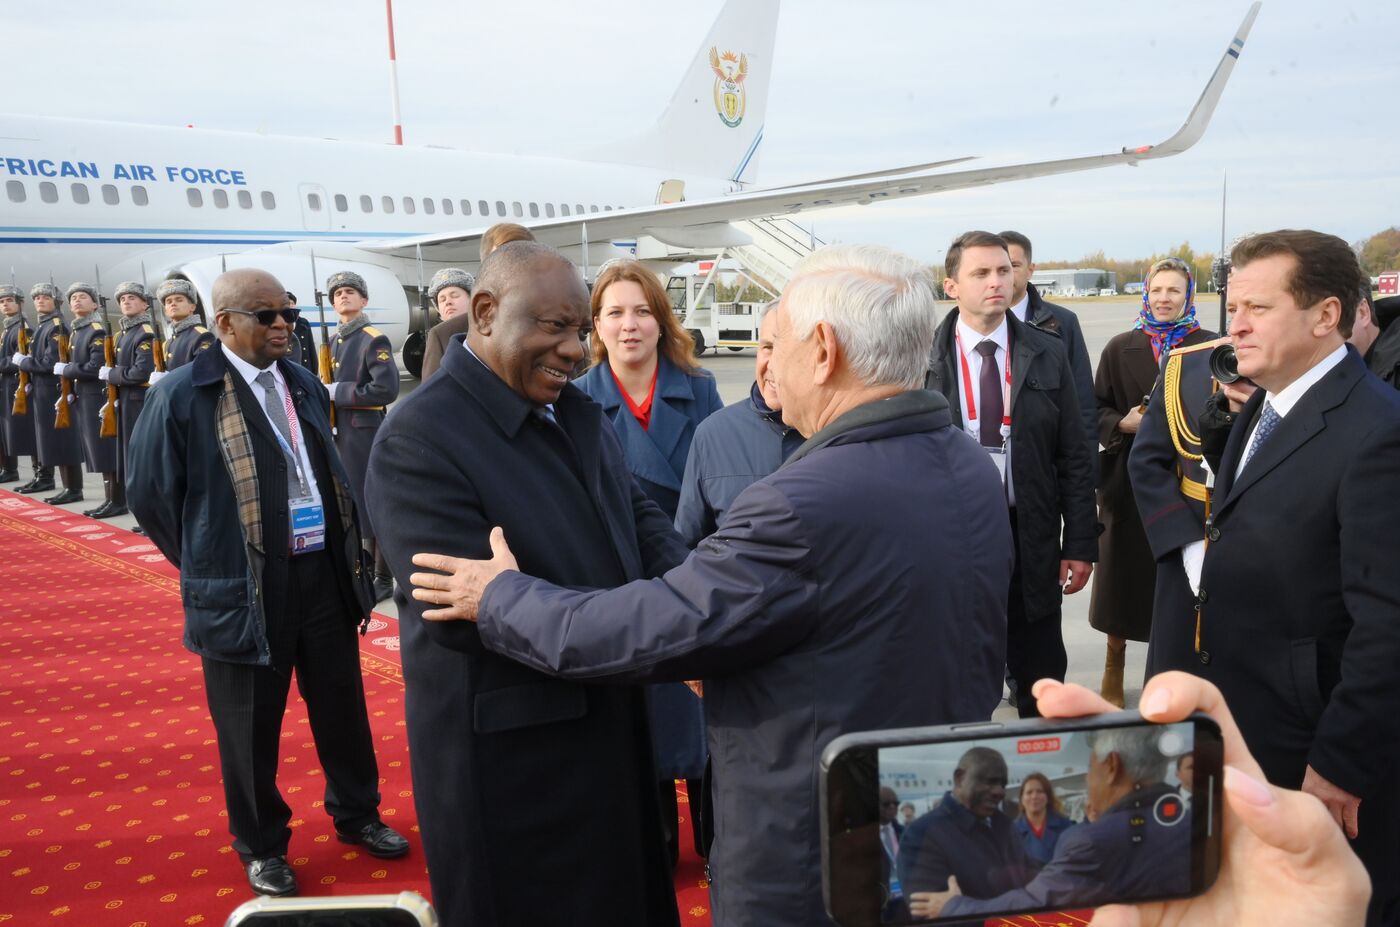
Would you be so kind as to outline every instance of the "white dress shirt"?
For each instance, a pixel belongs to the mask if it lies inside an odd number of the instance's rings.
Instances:
[[[1285,419],[1290,412],[1307,392],[1331,370],[1345,359],[1347,351],[1344,343],[1276,394],[1268,392],[1264,401],[1268,402],[1280,419]],[[1253,441],[1258,425],[1257,419],[1246,437],[1235,474],[1237,481],[1247,461],[1248,451]]]
[[[1027,318],[1029,302],[1029,288],[1026,294],[1019,302],[1009,308],[1009,312],[1015,316],[1018,321],[1025,322]]]
[[[227,346],[221,343],[221,347],[229,364],[246,382],[253,394],[261,411],[275,434],[278,433],[276,425],[267,414],[265,404],[266,390],[255,380],[263,371],[234,354]],[[319,504],[321,499],[314,471],[307,450],[306,430],[298,420],[296,431],[298,439],[296,449],[302,471],[309,489],[309,495]],[[287,407],[288,386],[278,366],[274,363],[267,368],[272,372],[279,399]],[[297,474],[288,474],[289,493],[296,494],[296,485],[293,481],[297,478]]]
[[[982,341],[991,340],[998,346],[994,358],[998,368],[998,383],[1005,383],[1009,354],[1009,325],[1004,317],[996,329],[989,335],[983,335],[970,328],[960,317],[956,324],[957,335],[961,342],[961,350],[967,362],[973,390],[980,391],[980,379],[983,356],[975,350]],[[961,360],[958,365],[958,393],[961,411],[966,432],[980,443],[980,420],[970,414],[965,380],[962,376]],[[1006,443],[1005,480],[1008,504],[1014,508],[1015,500],[1010,464],[1011,444],[1009,437]],[[1009,390],[1004,390],[1005,414],[1010,415]],[[974,406],[979,405],[980,395],[973,395]],[[979,416],[983,410],[977,408]]]

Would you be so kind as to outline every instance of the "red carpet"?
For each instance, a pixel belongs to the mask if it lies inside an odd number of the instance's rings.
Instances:
[[[221,925],[235,906],[251,897],[227,831],[214,736],[205,701],[199,660],[180,645],[182,621],[177,573],[144,537],[0,490],[0,617],[6,646],[0,656],[0,821],[6,829],[0,844],[0,924],[66,923],[88,927]],[[322,783],[303,704],[295,699],[284,722],[280,785],[294,813],[290,857],[304,896],[417,891],[430,898],[410,785],[397,631],[394,620],[377,614],[361,644],[366,693],[381,772],[384,820],[408,836],[414,850],[403,860],[380,861],[334,840],[330,818],[321,809]],[[701,862],[683,839],[677,896],[685,925],[709,925],[709,906]]]

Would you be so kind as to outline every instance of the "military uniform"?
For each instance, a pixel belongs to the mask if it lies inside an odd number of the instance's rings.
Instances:
[[[142,313],[134,317],[123,317],[120,324],[115,364],[110,370],[107,382],[118,387],[119,442],[118,455],[118,484],[125,479],[125,453],[143,407],[151,373],[155,370],[154,352],[156,337],[149,313]]]
[[[69,364],[65,367],[63,375],[72,380],[76,397],[74,419],[77,424],[85,463],[89,472],[100,473],[105,477],[114,475],[117,468],[117,439],[113,437],[101,438],[101,414],[106,402],[106,386],[98,379],[98,372],[105,363],[106,333],[103,325],[95,313],[74,321]]]
[[[363,491],[370,450],[389,403],[397,399],[401,379],[388,337],[370,324],[367,316],[362,314],[351,322],[340,326],[332,342],[333,383],[329,387],[337,416],[335,444],[349,477],[356,504],[363,510]]]
[[[173,324],[167,348],[166,364],[168,371],[174,370],[190,362],[198,352],[205,350],[215,343],[215,337],[196,317],[192,316]]]
[[[1199,422],[1216,387],[1208,366],[1212,350],[1229,339],[1215,339],[1188,346],[1179,346],[1163,360],[1161,377],[1142,419],[1129,458],[1130,479],[1147,538],[1158,566],[1153,604],[1153,618],[1147,669],[1149,677],[1165,666],[1180,666],[1181,647],[1194,648],[1193,640],[1167,641],[1161,639],[1162,628],[1181,627],[1181,620],[1163,621],[1163,616],[1193,614],[1197,604],[1180,558],[1183,545],[1204,540],[1212,480],[1204,464]]]
[[[22,312],[16,315],[4,317],[3,336],[0,340],[0,448],[4,453],[5,460],[0,468],[9,479],[4,480],[10,482],[17,478],[18,459],[22,456],[32,456],[36,480],[39,475],[39,467],[36,455],[35,429],[32,424],[32,401],[25,415],[16,415],[13,410],[19,383],[20,368],[13,361],[13,355],[19,351],[19,337],[22,330],[28,340],[33,332]],[[19,299],[21,306],[23,297],[17,291],[7,292],[13,288],[0,288]]]
[[[32,385],[30,400],[30,418],[35,429],[37,457],[44,468],[57,468],[61,473],[64,491],[44,501],[54,504],[67,504],[82,500],[81,479],[81,465],[82,457],[78,431],[72,424],[73,410],[70,401],[67,427],[59,428],[56,421],[58,403],[72,400],[62,398],[62,379],[53,372],[60,359],[60,342],[68,340],[70,332],[57,306],[58,291],[49,284],[43,284],[32,291],[31,296],[42,292],[55,298],[54,312],[39,315],[29,354],[21,363],[21,369],[29,374]]]

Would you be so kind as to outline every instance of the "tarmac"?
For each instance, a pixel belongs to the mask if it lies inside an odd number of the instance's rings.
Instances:
[[[1105,652],[1105,637],[1088,625],[1089,585],[1082,591],[1065,599],[1063,611],[1063,633],[1069,657],[1068,680],[1082,684],[1097,691],[1101,679]],[[1111,337],[1130,328],[1141,304],[1136,297],[1099,297],[1065,302],[1080,318],[1091,360],[1095,365],[1104,346]],[[755,351],[751,349],[716,351],[712,349],[701,358],[701,364],[715,374],[721,396],[727,404],[745,398],[753,379]],[[1128,706],[1134,708],[1141,693],[1147,644],[1129,642],[1124,688]],[[85,473],[84,485],[85,501],[60,507],[78,513],[100,504],[103,498],[100,477]],[[1218,316],[1214,296],[1203,295],[1198,305],[1204,327],[1215,328]],[[124,516],[108,520],[112,524],[128,530],[137,526],[133,517]],[[419,382],[405,375],[402,383],[401,398],[411,392]],[[391,600],[379,604],[375,610],[396,617],[397,611]],[[995,716],[999,721],[1014,718],[1015,711],[1004,704]],[[27,458],[21,466],[21,481],[27,481],[31,474]],[[946,303],[940,305],[940,315],[950,307]]]

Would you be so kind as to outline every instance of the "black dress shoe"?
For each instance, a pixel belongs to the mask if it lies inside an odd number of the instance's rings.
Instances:
[[[393,594],[393,581],[392,577],[384,577],[376,576],[373,583],[373,590],[376,604],[387,600],[391,598]]]
[[[30,494],[47,491],[51,491],[55,489],[56,485],[52,477],[45,479],[37,478],[22,486],[16,488],[15,492],[26,494]]]
[[[82,511],[84,516],[92,518],[100,518],[105,517],[105,512],[112,505],[109,501],[101,504],[94,508]]]
[[[147,536],[145,529],[138,525],[131,529],[132,533],[141,536]]]
[[[287,896],[297,894],[297,883],[293,872],[284,855],[252,860],[244,864],[249,885],[256,894],[268,896]]]
[[[9,469],[0,471],[0,484],[13,482],[17,482],[19,478],[18,470],[13,469]]]
[[[337,831],[337,839],[344,843],[361,845],[371,856],[387,859],[401,857],[409,851],[409,843],[402,835],[381,822],[376,821],[366,825],[354,834],[348,834]]]
[[[83,494],[80,490],[68,488],[56,495],[43,499],[47,504],[54,505],[64,505],[82,501],[83,499]]]
[[[98,519],[103,519],[121,516],[128,514],[128,509],[124,506],[113,503],[108,503],[98,509],[90,517]]]

